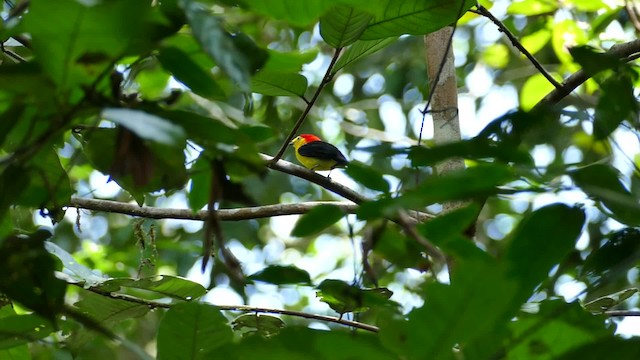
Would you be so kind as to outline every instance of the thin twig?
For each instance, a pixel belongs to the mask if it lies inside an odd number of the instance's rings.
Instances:
[[[281,158],[295,135],[303,123],[307,116],[323,89],[325,85],[329,83],[333,77],[331,72],[340,55],[342,48],[337,48],[327,69],[323,78],[311,99],[306,103],[307,105],[291,130],[288,136],[277,153],[270,162],[269,166],[271,166],[277,162]]]
[[[551,76],[537,60],[519,41],[508,29],[503,23],[494,16],[490,11],[480,4],[476,4],[477,11],[471,11],[486,17],[491,21],[498,27],[499,31],[503,32],[509,39],[514,47],[516,47],[533,65],[555,88],[560,88],[561,84]]]
[[[354,321],[347,320],[329,316],[319,315],[297,311],[280,309],[276,309],[238,305],[214,305],[221,310],[228,311],[237,311],[257,313],[263,313],[278,314],[335,323],[372,332],[378,332],[378,327],[371,325]],[[135,303],[146,306],[150,309],[161,308],[167,309],[171,308],[174,304],[165,303],[149,300],[139,298],[128,295],[102,291],[94,288],[90,288],[86,290],[115,299]],[[79,283],[73,285],[81,286]]]
[[[628,310],[608,310],[610,311],[606,311],[602,314],[604,314],[611,317],[619,317],[636,316],[640,316],[640,311]]]

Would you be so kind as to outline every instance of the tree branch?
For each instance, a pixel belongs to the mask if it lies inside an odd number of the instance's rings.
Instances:
[[[276,314],[292,316],[321,321],[335,323],[377,333],[379,329],[375,326],[359,322],[342,319],[335,317],[312,314],[298,311],[266,308],[238,305],[216,305],[220,310],[231,311],[235,311]],[[120,294],[112,292],[107,292],[92,288],[86,289],[87,290],[95,293],[104,296],[119,300],[135,303],[146,306],[150,309],[161,308],[168,309],[174,305],[150,300],[146,300],[125,294]],[[72,284],[82,288],[82,284]]]
[[[508,29],[503,23],[499,20],[487,9],[483,6],[479,4],[476,4],[477,11],[472,11],[478,14],[484,16],[494,23],[498,28],[500,32],[503,32],[509,39],[513,46],[517,48],[550,83],[556,88],[560,88],[561,84],[552,77],[537,60],[519,41]]]
[[[70,201],[68,206],[83,209],[105,212],[118,213],[133,216],[155,219],[177,219],[203,221],[208,218],[208,211],[202,210],[195,212],[189,209],[162,208],[156,207],[140,206],[133,204],[107,200],[81,198],[73,197]],[[354,213],[358,205],[349,202],[317,201],[315,202],[310,202],[291,204],[280,204],[252,207],[232,209],[218,209],[218,216],[221,221],[238,221],[287,215],[304,214],[316,206],[330,204],[338,207],[346,213]]]
[[[564,80],[560,87],[553,90],[535,105],[532,111],[542,107],[558,103],[561,100],[567,96],[579,86],[591,77],[586,72],[581,69]],[[640,38],[632,41],[614,45],[604,53],[615,56],[626,61],[631,61],[635,59],[634,54],[640,52]]]
[[[331,72],[340,55],[342,48],[337,48],[327,69],[323,78],[310,101],[306,101],[307,105],[291,130],[288,136],[277,153],[272,159],[268,166],[271,167],[282,157],[288,146],[291,141],[303,123],[307,116],[326,84],[330,82],[332,78]]]

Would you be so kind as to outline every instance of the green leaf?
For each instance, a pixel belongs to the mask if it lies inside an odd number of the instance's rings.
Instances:
[[[90,84],[102,73],[113,65],[113,60],[129,54],[146,51],[152,40],[148,32],[153,24],[149,16],[151,7],[149,2],[131,2],[127,0],[118,0],[90,3],[71,0],[62,0],[54,2],[46,0],[35,0],[30,3],[24,22],[25,29],[31,36],[33,49],[39,63],[61,89],[67,89],[78,84]]]
[[[274,316],[255,313],[257,314],[244,314],[239,316],[232,321],[233,331],[248,330],[248,334],[257,334],[267,338],[278,334],[287,325],[279,318]]]
[[[216,63],[237,85],[241,91],[246,92],[250,91],[250,74],[262,65],[255,67],[266,60],[266,52],[263,50],[255,51],[251,54],[244,53],[248,45],[246,37],[234,37],[225,31],[222,19],[210,13],[199,5],[196,1],[190,0],[184,0],[182,4],[183,6],[194,35],[198,40],[204,50]],[[258,65],[253,62],[259,60]]]
[[[86,266],[80,264],[66,251],[54,243],[47,240],[44,244],[46,250],[58,258],[62,262],[63,266],[77,276],[78,279],[84,282],[86,286],[90,287],[97,286],[108,279],[94,272]]]
[[[310,275],[305,271],[293,266],[270,265],[264,269],[249,276],[247,278],[251,280],[265,282],[277,285],[292,284],[310,284],[311,282]]]
[[[271,96],[296,96],[303,97],[307,89],[307,78],[297,73],[290,73],[271,71],[264,69],[258,72],[251,80],[251,91]]]
[[[111,326],[117,323],[131,319],[141,317],[147,314],[151,309],[146,305],[129,301],[111,298],[102,294],[98,294],[91,291],[81,291],[82,296],[80,300],[73,304],[76,308],[96,321],[107,326]],[[86,334],[91,338],[92,334]],[[75,339],[78,341],[82,339]]]
[[[640,339],[636,338],[624,339],[617,337],[607,337],[594,340],[579,347],[571,349],[557,358],[560,360],[572,360],[576,359],[587,360],[614,359],[631,359],[640,357]]]
[[[464,5],[462,0],[406,0],[401,2],[393,0],[385,0],[384,12],[375,16],[359,39],[364,40],[370,40],[381,39],[405,34],[418,35],[422,35],[430,33],[455,22],[460,17],[470,8],[475,5],[476,1],[464,0]]]
[[[574,247],[582,231],[585,221],[585,215],[584,210],[557,203],[540,208],[523,219],[511,237],[511,242],[506,254],[506,260],[510,263],[509,272],[517,281],[520,286],[519,297],[513,301],[523,301],[530,296],[534,288],[547,277],[552,267],[560,262]],[[557,219],[562,219],[561,223]]]
[[[166,313],[160,323],[157,338],[157,352],[159,360],[168,359],[206,359],[205,354],[231,341],[233,334],[227,320],[216,306],[192,302],[176,304]]]
[[[513,338],[520,340],[512,346],[506,345],[508,352],[505,357],[511,359],[528,359],[532,358],[547,359],[556,359],[560,355],[570,350],[593,342],[601,338],[611,336],[613,328],[607,329],[604,317],[596,317],[583,310],[577,302],[568,304],[561,300],[550,300],[540,303],[540,311],[535,314],[520,314],[517,321],[513,321],[509,325],[513,333]]]
[[[139,110],[120,108],[107,108],[102,111],[102,117],[109,120],[126,127],[141,138],[153,141],[162,144],[181,148],[185,147],[186,135],[182,128],[166,120],[154,115]]]
[[[627,69],[617,71],[600,84],[602,94],[595,109],[595,115],[593,127],[593,135],[596,140],[601,140],[606,138],[618,128],[623,121],[634,119],[639,109],[638,102],[635,96],[635,88],[634,83],[638,77],[634,72]]]
[[[588,302],[583,305],[584,309],[596,313],[601,313],[610,309],[615,306],[619,305],[632,296],[640,291],[638,288],[628,288],[618,292],[604,296],[598,298]]]
[[[364,57],[376,52],[384,48],[397,40],[397,37],[390,37],[381,39],[365,41],[358,40],[347,49],[338,60],[330,73],[334,74],[344,67],[353,63]]]
[[[465,200],[471,198],[479,198],[497,192],[497,186],[516,179],[511,167],[497,164],[485,164],[472,167],[442,176],[432,176],[423,181],[419,187],[407,191],[402,195],[396,198],[383,198],[379,200],[363,203],[358,210],[357,214],[360,219],[369,219],[392,215],[399,209],[418,209],[434,203],[455,200]]]
[[[309,0],[305,1],[289,0],[245,0],[244,2],[252,9],[261,14],[266,15],[279,20],[284,20],[293,25],[303,27],[312,24],[332,6],[333,6],[334,0]]]
[[[583,45],[570,48],[569,51],[575,61],[582,66],[584,72],[591,77],[604,70],[609,69],[614,69],[623,64],[617,56],[601,52],[597,52],[593,47]]]
[[[517,1],[513,2],[509,5],[507,9],[507,13],[510,14],[526,15],[528,16],[544,14],[548,13],[552,13],[558,8],[558,4],[554,2],[547,1],[543,0],[524,0],[522,1]]]
[[[430,166],[449,158],[458,157],[477,160],[494,158],[507,162],[514,162],[526,165],[532,165],[533,161],[529,153],[518,148],[512,144],[505,142],[497,142],[481,137],[477,137],[467,140],[434,146],[429,148],[421,146],[415,146],[409,149],[409,158],[412,162],[412,166]]]
[[[318,287],[317,297],[323,302],[327,303],[331,308],[340,314],[351,312],[360,312],[368,310],[370,308],[380,308],[385,307],[396,308],[398,304],[388,299],[392,296],[393,292],[386,288],[362,289],[354,285],[350,285],[340,280],[325,279]]]
[[[281,52],[273,50],[268,50],[268,58],[262,70],[263,71],[293,73],[297,73],[302,71],[303,65],[312,62],[318,56],[318,49],[314,48],[299,52],[295,51]]]
[[[199,298],[206,293],[206,289],[202,285],[180,277],[165,275],[159,275],[151,277],[139,279],[121,278],[110,279],[104,282],[97,287],[99,290],[111,292],[121,291],[121,288],[127,288],[145,290],[154,293],[163,297],[169,297],[184,300],[191,300]]]
[[[378,338],[375,334],[360,331],[354,332],[315,330],[300,326],[284,328],[278,335],[267,338],[260,336],[247,336],[238,342],[230,343],[209,353],[206,358],[217,358],[233,360],[254,359],[258,350],[260,360],[295,360],[318,359],[345,360],[356,359],[379,360],[389,360],[399,358],[382,347]]]
[[[520,90],[519,96],[522,110],[527,111],[531,110],[539,101],[551,91],[556,88],[541,74],[537,73],[532,76],[528,77]],[[552,74],[553,78],[559,81],[563,80],[556,74]]]
[[[596,164],[575,170],[569,173],[574,182],[586,193],[591,197],[600,202],[608,209],[612,212],[612,216],[617,220],[623,223],[631,225],[640,225],[640,204],[636,198],[630,193],[621,181],[616,171],[612,168],[603,164]]]
[[[7,349],[16,347],[30,342],[34,342],[45,338],[54,332],[54,328],[48,320],[36,315],[10,315],[0,317],[0,349]],[[11,308],[10,305],[4,308]],[[14,359],[12,356],[10,359]],[[1,350],[0,355],[2,355]]]
[[[400,336],[389,332],[384,328],[380,328],[380,336],[385,338],[409,358],[422,359],[449,359],[454,356],[453,346],[458,343],[463,350],[465,345],[485,334],[491,333],[509,321],[517,307],[513,307],[512,298],[518,288],[517,282],[509,277],[503,267],[488,259],[483,261],[475,260],[460,262],[452,274],[451,285],[432,283],[428,285],[424,291],[426,301],[423,306],[410,312],[404,327],[406,332]]]
[[[341,48],[349,45],[355,42],[362,34],[373,17],[371,14],[344,5],[340,5],[333,8],[326,14],[320,18],[320,34],[327,43],[335,48]]]
[[[195,93],[206,98],[213,99],[219,99],[224,98],[225,94],[221,87],[216,83],[211,74],[210,70],[206,70],[202,68],[187,54],[181,50],[175,47],[162,47],[158,55],[158,59],[166,70],[170,71],[176,79],[191,89]]]
[[[400,232],[396,227],[384,226],[377,228],[372,228],[371,241],[373,244],[373,251],[377,254],[393,264],[402,268],[413,268],[421,271],[425,271],[429,269],[431,265],[428,259],[422,253],[425,249],[414,240],[409,238]]]
[[[13,300],[34,311],[39,315],[52,321],[61,312],[64,306],[64,298],[67,284],[55,277],[56,264],[54,259],[44,248],[44,241],[52,235],[47,230],[39,230],[26,237],[11,236],[2,240],[0,247],[0,273],[4,275],[0,277],[0,293],[3,293]]]
[[[188,201],[190,209],[195,212],[201,210],[204,206],[208,204],[208,200],[210,196],[212,176],[210,162],[202,152],[197,160],[193,164],[191,168],[191,182],[188,195]]]
[[[315,207],[307,213],[301,216],[296,223],[291,233],[292,236],[301,237],[309,236],[317,233],[329,227],[341,219],[345,214],[340,208],[332,205],[320,205]]]
[[[589,39],[584,29],[579,26],[578,23],[571,19],[568,19],[563,21],[554,23],[552,29],[552,46],[557,57],[564,64],[573,64],[573,59],[569,52],[569,48],[587,43]]]
[[[390,186],[387,180],[382,175],[382,173],[367,165],[357,161],[351,161],[345,171],[353,180],[370,189],[386,193],[389,193]]]
[[[580,275],[584,276],[588,279],[601,279],[606,276],[608,282],[612,282],[617,278],[626,278],[628,270],[635,267],[640,257],[640,230],[635,228],[626,228],[615,232],[608,236],[608,241],[598,248],[593,250],[585,260]]]

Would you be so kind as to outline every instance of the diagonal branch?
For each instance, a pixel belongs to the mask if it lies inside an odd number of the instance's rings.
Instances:
[[[291,130],[288,136],[275,156],[271,160],[269,164],[270,167],[274,165],[283,155],[291,141],[303,123],[326,84],[330,82],[333,76],[331,72],[340,55],[342,48],[337,48],[327,69],[323,78],[310,101],[305,101],[307,105]]]
[[[560,87],[553,90],[535,105],[532,111],[537,109],[557,103],[564,98],[592,76],[588,74],[582,69],[581,69],[571,75],[562,83]],[[631,61],[636,59],[635,54],[640,53],[640,39],[636,39],[628,42],[614,45],[607,51],[605,53],[619,58],[624,61]]]
[[[493,15],[490,11],[480,4],[476,4],[477,11],[471,11],[486,17],[491,21],[498,27],[499,31],[504,33],[511,42],[513,46],[517,48],[550,83],[556,88],[560,88],[561,84],[551,76],[537,60],[520,42],[508,29],[504,24]]]

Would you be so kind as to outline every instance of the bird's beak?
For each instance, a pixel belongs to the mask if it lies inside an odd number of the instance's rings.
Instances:
[[[289,145],[293,145],[295,141],[297,138],[292,139],[289,143]]]

